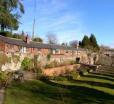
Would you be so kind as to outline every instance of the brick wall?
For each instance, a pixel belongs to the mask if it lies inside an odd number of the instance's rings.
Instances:
[[[59,67],[52,68],[46,69],[43,70],[43,74],[49,76],[60,76],[58,75],[63,74],[67,71],[72,72],[70,71],[74,71],[78,69],[79,69],[80,65],[78,64],[74,65],[70,65]],[[74,67],[75,67],[75,68],[74,69]]]
[[[10,53],[13,52],[13,53],[21,51],[20,50],[20,46],[8,44],[5,43],[5,51],[6,53]]]
[[[5,43],[1,41],[0,42],[0,51],[5,51]]]

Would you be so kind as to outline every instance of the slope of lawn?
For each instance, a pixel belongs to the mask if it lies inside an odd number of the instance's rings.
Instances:
[[[107,73],[105,71],[103,74],[103,71],[98,73],[89,73],[88,75],[82,76],[81,77],[77,79],[75,76],[75,74],[72,74],[73,78],[69,80],[65,77],[61,77],[60,80],[42,81],[38,80],[26,81],[22,83],[18,82],[13,82],[11,86],[6,89],[6,93],[4,104],[114,104],[114,74],[112,69],[111,71]],[[111,72],[111,76],[110,74]]]
[[[113,96],[109,94],[93,88],[84,83],[83,85],[79,84],[76,85],[76,84],[73,85],[72,83],[64,82],[65,84],[56,83],[49,81],[50,82],[34,81],[27,81],[23,83],[13,83],[13,85],[9,88],[6,90],[6,94],[5,103],[3,104],[52,104],[50,103],[55,104],[114,104],[114,96]],[[100,89],[99,87],[98,89]]]

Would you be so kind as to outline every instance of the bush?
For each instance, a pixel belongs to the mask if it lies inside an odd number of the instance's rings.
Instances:
[[[69,80],[72,80],[73,78],[73,76],[72,75],[68,75],[65,77]]]
[[[56,76],[56,78],[55,76],[53,80],[60,81],[67,81],[67,78],[62,76]]]
[[[41,38],[37,37],[33,39],[33,41],[41,43],[43,43],[43,40]]]
[[[0,35],[7,37],[12,37],[12,33],[8,31],[3,31],[5,32],[0,32]]]
[[[26,57],[25,57],[21,64],[22,69],[27,70],[29,70],[33,68],[33,63],[31,59]]]
[[[6,72],[4,72],[0,71],[0,87],[5,87],[9,84],[10,84],[12,78],[10,77],[12,77],[12,73]]]
[[[72,77],[75,79],[81,78],[80,77],[80,76],[79,72],[74,71],[72,72],[71,73]]]
[[[46,64],[45,66],[46,70],[48,68],[53,68],[54,66],[51,62],[50,64]]]
[[[1,71],[0,72],[0,81],[2,81],[6,79],[6,73]]]
[[[87,75],[89,73],[85,70],[81,71],[78,73],[83,76],[83,75]]]
[[[87,72],[89,73],[93,72],[93,69],[88,69]]]
[[[76,64],[76,61],[72,61],[74,60],[70,61],[70,65]]]
[[[45,68],[53,68],[59,66],[59,64],[55,61],[54,61],[50,63],[45,65]]]
[[[40,80],[45,81],[49,81],[51,77],[45,75],[41,75],[41,76],[37,78]]]
[[[47,56],[47,60],[50,61],[51,57],[51,54],[48,54]]]
[[[16,55],[13,55],[12,58],[14,63],[18,63],[20,61],[20,57]]]
[[[11,36],[14,38],[18,39],[22,39],[24,37],[22,35],[15,33]]]
[[[39,67],[36,69],[37,73],[37,79],[41,79],[40,78],[42,75],[42,69],[43,68]]]

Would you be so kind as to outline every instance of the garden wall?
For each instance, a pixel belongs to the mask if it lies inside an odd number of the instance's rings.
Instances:
[[[80,69],[80,64],[76,64],[72,65],[69,65],[57,67],[55,68],[43,69],[43,74],[47,76],[59,76],[59,75],[67,73],[78,69],[79,67]]]

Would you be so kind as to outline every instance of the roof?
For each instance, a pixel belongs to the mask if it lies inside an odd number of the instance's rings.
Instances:
[[[76,50],[78,49],[76,48],[75,48],[67,46],[58,45],[50,44],[39,43],[31,41],[30,43],[27,43],[20,39],[11,38],[2,36],[0,34],[0,40],[8,44],[16,45],[25,47],[30,48],[37,48],[42,49],[40,48],[49,49],[58,49],[71,50]],[[79,51],[86,51],[84,49],[80,48],[78,48]]]

